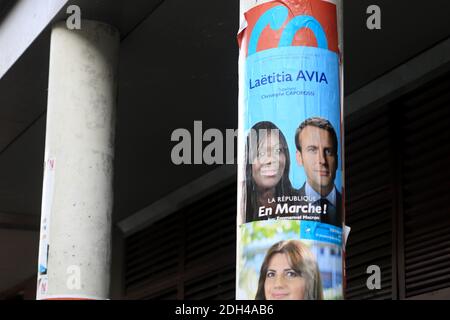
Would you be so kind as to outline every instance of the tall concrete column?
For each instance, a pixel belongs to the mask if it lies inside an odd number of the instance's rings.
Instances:
[[[118,30],[103,23],[83,20],[80,30],[68,30],[64,22],[56,24],[53,28],[51,39],[46,138],[39,263],[37,299],[108,299],[109,295],[111,247],[111,219],[113,204],[113,168],[115,115],[118,53],[120,40]]]

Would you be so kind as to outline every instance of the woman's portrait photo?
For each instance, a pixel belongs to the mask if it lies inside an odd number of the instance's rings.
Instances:
[[[238,249],[237,263],[239,272],[239,279],[237,289],[237,299],[249,300],[253,299],[260,300],[284,299],[295,300],[335,300],[343,298],[342,277],[342,258],[341,245],[332,243],[302,238],[315,222],[311,222],[303,227],[304,221],[293,219],[268,219],[240,225],[240,239]]]
[[[267,219],[267,216],[263,217],[258,217],[258,211],[260,207],[274,207],[276,202],[269,203],[271,199],[275,199],[280,196],[287,196],[293,193],[293,189],[289,179],[290,159],[288,145],[285,136],[273,122],[266,121],[255,123],[251,129],[247,137],[245,153],[245,180],[246,184],[244,201],[246,202],[243,207],[245,211],[245,222],[248,222]]]
[[[308,247],[298,240],[288,240],[275,243],[268,251],[262,263],[255,300],[323,300],[323,292],[320,273],[315,257]]]

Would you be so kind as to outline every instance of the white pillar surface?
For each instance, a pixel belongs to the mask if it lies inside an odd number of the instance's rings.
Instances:
[[[118,30],[104,23],[82,20],[81,30],[68,30],[64,21],[53,26],[51,38],[47,117],[44,179],[41,226],[40,265],[48,266],[46,272],[39,274],[37,299],[109,299],[111,240],[111,218],[113,206],[113,168],[115,115],[118,55],[120,42]]]

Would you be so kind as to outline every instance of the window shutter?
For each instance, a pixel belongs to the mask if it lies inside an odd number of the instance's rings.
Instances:
[[[196,202],[126,239],[126,258],[125,277],[126,297],[130,299],[233,299],[235,290],[235,273],[236,209],[236,183],[234,182],[228,186]]]
[[[447,75],[402,100],[402,117],[399,123],[402,127],[403,203],[404,218],[405,284],[405,292],[406,298],[444,288],[450,287],[450,134],[450,76]]]
[[[389,120],[386,106],[374,113],[366,113],[363,117],[356,115],[346,120],[346,144],[345,148],[346,156],[345,160],[346,170],[346,224],[352,228],[346,247],[346,299],[389,299],[392,295],[392,209],[390,137]],[[381,270],[381,290],[369,290],[366,284],[367,278],[371,275],[366,273],[368,265],[378,265]]]

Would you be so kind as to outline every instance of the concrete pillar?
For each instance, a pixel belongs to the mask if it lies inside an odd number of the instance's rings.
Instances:
[[[64,21],[53,26],[51,39],[47,119],[41,227],[37,299],[109,299],[111,247],[111,219],[113,204],[113,167],[115,115],[118,55],[120,42],[118,30],[104,23],[83,20],[80,30],[68,30]]]

